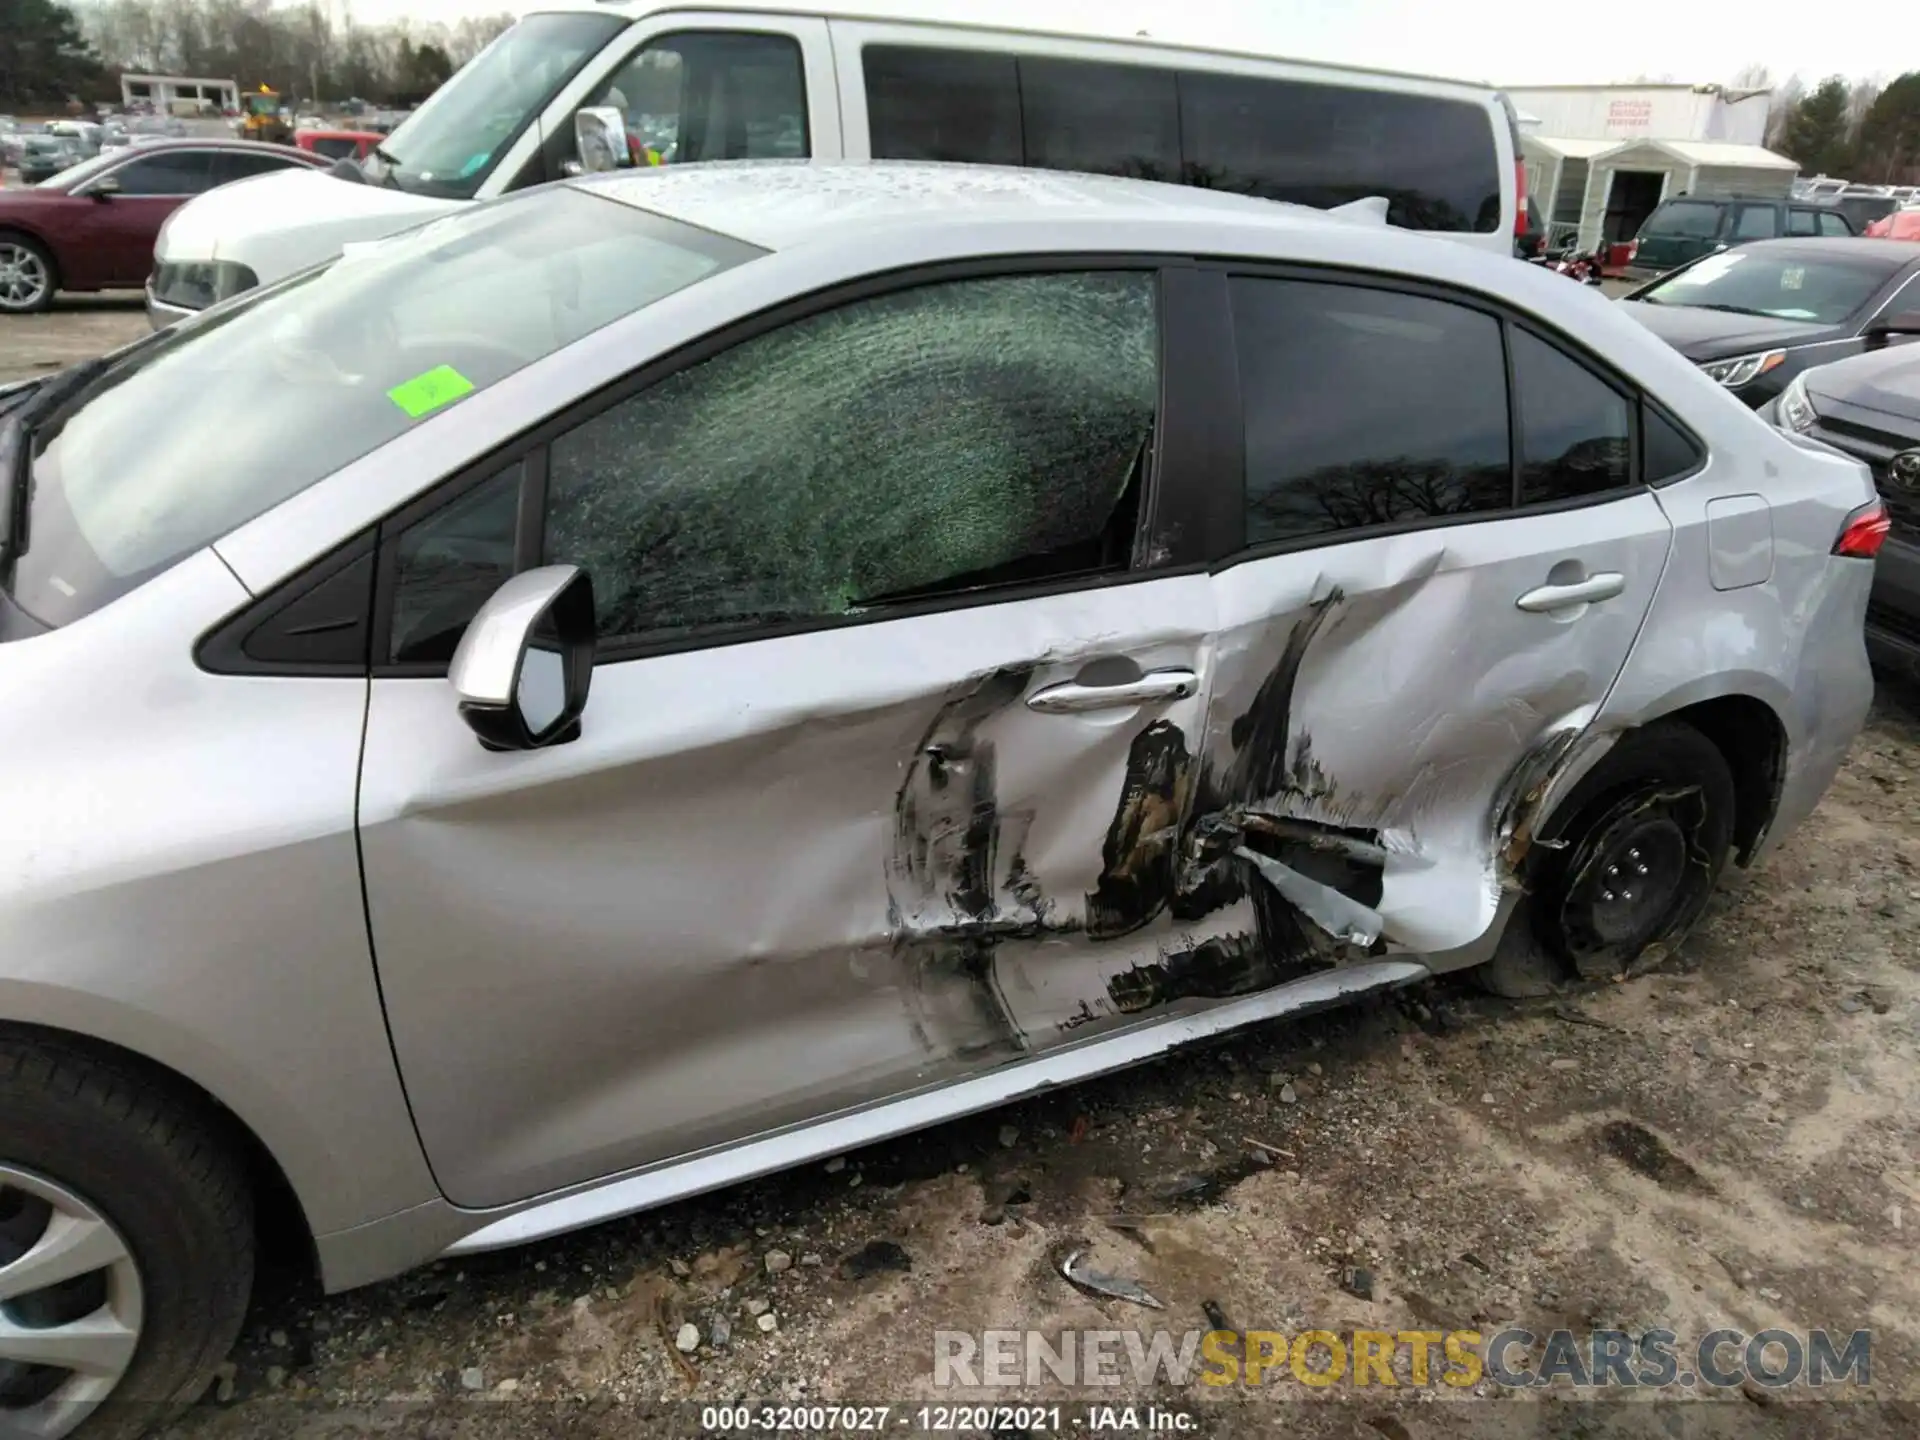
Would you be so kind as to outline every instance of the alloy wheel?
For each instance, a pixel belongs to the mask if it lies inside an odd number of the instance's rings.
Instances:
[[[142,1332],[144,1300],[138,1265],[119,1231],[86,1200],[36,1172],[0,1164],[0,1434],[46,1440],[67,1434],[115,1390],[134,1360]]]
[[[43,299],[50,280],[45,261],[37,252],[20,243],[0,241],[0,310],[29,310]]]

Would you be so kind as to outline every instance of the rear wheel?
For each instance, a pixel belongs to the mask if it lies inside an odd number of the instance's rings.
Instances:
[[[159,1077],[56,1041],[0,1033],[0,1435],[51,1440],[90,1420],[87,1437],[134,1437],[203,1393],[238,1331],[248,1301],[253,1265],[252,1211],[242,1168],[191,1099]]]
[[[55,289],[55,272],[51,257],[41,245],[25,236],[13,233],[0,233],[0,313],[33,313],[47,309],[52,301]]]
[[[1677,948],[1703,913],[1732,848],[1736,793],[1727,762],[1713,742],[1684,722],[1667,720],[1628,735],[1576,787],[1542,837],[1562,847],[1534,846],[1523,877],[1529,894],[1481,979],[1494,993],[1515,996],[1543,994],[1574,978],[1603,979],[1658,960]]]

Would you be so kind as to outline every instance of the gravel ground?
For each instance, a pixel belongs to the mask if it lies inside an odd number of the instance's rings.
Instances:
[[[52,309],[45,313],[25,316],[0,316],[0,383],[39,376],[133,341],[150,329],[139,292],[110,292],[104,294],[58,296]]]
[[[1888,692],[1819,812],[1757,873],[1732,875],[1694,938],[1663,971],[1542,1002],[1495,1002],[1456,980],[1242,1035],[1159,1064],[554,1242],[435,1267],[329,1299],[294,1272],[269,1270],[230,1372],[170,1435],[179,1440],[397,1433],[512,1437],[699,1433],[701,1402],[893,1403],[895,1426],[922,1403],[1056,1398],[1082,1419],[1086,1401],[1153,1403],[1189,1417],[1192,1435],[1291,1434],[1420,1440],[1443,1434],[1914,1435],[1920,1425],[1920,946],[1920,698]],[[1873,1329],[1870,1378],[1826,1397],[1759,1389],[1645,1401],[1470,1389],[1307,1388],[1286,1377],[1265,1387],[1130,1382],[1102,1390],[942,1391],[932,1381],[935,1330],[1201,1330],[1226,1327],[1277,1331],[1573,1329]],[[0,321],[0,374],[17,373],[144,323],[112,303],[69,306],[40,321]],[[1165,1310],[1090,1297],[1059,1277],[1059,1261],[1078,1248],[1091,1266],[1143,1284]]]

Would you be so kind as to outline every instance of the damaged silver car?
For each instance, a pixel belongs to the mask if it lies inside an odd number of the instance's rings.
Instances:
[[[249,295],[83,368],[2,394],[6,824],[0,845],[0,1425],[36,1435],[140,1419],[203,1388],[245,1310],[260,1196],[291,1195],[329,1289],[577,1228],[1137,1062],[1213,1033],[1473,965],[1506,991],[1648,964],[1687,933],[1729,857],[1748,864],[1815,806],[1864,718],[1871,688],[1861,629],[1883,515],[1863,465],[1765,426],[1676,352],[1582,286],[1369,220],[1148,183],[963,167],[747,164],[586,178],[461,213]]]

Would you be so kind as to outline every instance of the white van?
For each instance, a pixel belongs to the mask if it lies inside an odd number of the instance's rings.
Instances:
[[[985,23],[974,3],[963,18],[909,18],[890,0],[848,0],[851,9],[780,1],[691,9],[649,0],[562,4],[531,11],[442,86],[356,170],[275,174],[203,194],[177,211],[160,236],[147,303],[157,325],[335,256],[346,243],[383,237],[459,205],[580,173],[581,139],[625,131],[626,145],[589,144],[591,166],[772,158],[894,158],[1035,166],[1180,181],[1328,208],[1361,198],[1386,197],[1389,222],[1510,254],[1526,211],[1516,118],[1503,95],[1480,85],[1168,45],[1141,38],[1095,38]]]

